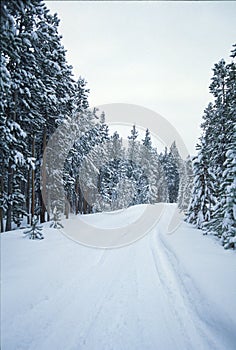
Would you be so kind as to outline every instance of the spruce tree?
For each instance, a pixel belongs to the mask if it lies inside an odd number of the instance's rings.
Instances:
[[[178,198],[178,208],[185,213],[187,212],[188,206],[189,206],[192,192],[193,180],[192,160],[191,159],[189,155],[186,160],[183,163],[182,173],[181,174],[179,187]]]
[[[195,177],[192,198],[187,215],[187,221],[193,223],[198,227],[204,229],[205,233],[212,233],[218,236],[221,240],[225,248],[234,247],[235,243],[235,150],[236,146],[235,139],[236,109],[236,66],[234,61],[228,64],[222,59],[219,63],[214,66],[212,81],[210,87],[210,91],[214,97],[214,101],[208,105],[204,113],[202,127],[203,133],[200,139],[200,148],[198,157],[194,164],[194,173]],[[231,57],[235,58],[235,49],[233,49]]]
[[[61,222],[61,216],[60,212],[55,205],[53,212],[53,215],[52,222],[50,226],[50,227],[55,228],[63,228],[63,226]]]
[[[31,228],[28,230],[24,231],[24,234],[27,236],[29,236],[29,239],[40,239],[38,240],[44,239],[42,232],[43,228],[42,225],[39,225],[39,221],[37,217],[38,216],[34,216],[32,222]]]
[[[42,156],[49,138],[55,130],[73,110],[73,98],[76,87],[72,75],[71,68],[67,63],[65,53],[58,30],[59,21],[57,15],[51,15],[43,2],[39,0],[13,1],[2,0],[1,5],[1,21],[0,36],[2,48],[1,57],[1,65],[2,83],[0,89],[1,104],[0,113],[0,123],[1,137],[0,141],[1,167],[0,181],[1,187],[1,206],[0,211],[1,231],[4,229],[2,220],[6,217],[6,229],[10,231],[12,219],[19,225],[22,215],[27,214],[28,218],[33,217],[36,206],[40,206],[41,210],[40,215],[41,221],[45,221],[45,213],[46,209],[44,203],[46,188],[46,170],[42,164]],[[81,106],[86,107],[86,93],[83,80],[79,80],[79,93]],[[41,179],[41,164],[42,166],[42,186],[40,185]]]

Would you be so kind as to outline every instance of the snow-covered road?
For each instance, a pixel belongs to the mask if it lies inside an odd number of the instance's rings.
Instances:
[[[19,231],[2,234],[2,350],[22,349],[27,350],[149,350],[207,349],[234,350],[236,342],[236,322],[235,311],[232,311],[236,287],[235,282],[229,281],[228,285],[222,286],[235,271],[235,252],[226,252],[211,238],[202,237],[200,233],[183,223],[173,235],[165,234],[175,206],[167,205],[164,213],[155,228],[140,240],[123,248],[107,250],[85,247],[70,240],[56,230],[46,229],[45,240],[39,242],[23,239]],[[208,287],[212,264],[221,257],[224,268],[229,270],[226,274],[213,277],[210,284],[219,283],[217,292],[213,294],[211,287]],[[208,253],[209,265],[201,272],[205,258],[203,246]],[[91,215],[92,220],[104,220],[104,216]],[[229,298],[224,304],[222,300],[225,296]],[[125,210],[123,214],[123,223],[127,214]],[[195,253],[190,252],[192,243]],[[110,214],[110,221],[115,219]]]

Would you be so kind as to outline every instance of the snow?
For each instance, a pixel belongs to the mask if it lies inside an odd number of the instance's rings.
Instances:
[[[18,151],[15,151],[14,160],[15,164],[24,164],[24,157],[22,153]]]
[[[225,350],[235,349],[236,339],[236,313],[235,309],[236,291],[236,258],[235,251],[229,250],[225,251],[213,237],[202,235],[200,231],[183,222],[170,235],[168,229],[175,210],[175,205],[165,205],[165,210],[155,227],[141,239],[130,245],[117,249],[99,249],[83,246],[65,237],[60,230],[49,228],[50,222],[44,225],[44,240],[36,241],[25,238],[21,229],[1,234],[1,265],[2,287],[1,300],[2,350],[49,350],[54,349],[83,350],[171,350],[184,349],[210,350],[214,349]],[[94,227],[122,227],[134,222],[146,209],[145,215],[153,214],[153,205],[135,207],[113,213],[93,214],[82,217],[84,221]],[[82,216],[78,216],[79,223]]]
[[[144,214],[148,206],[147,204],[142,204],[140,205],[134,206],[127,209],[122,209],[114,211],[106,212],[102,213],[98,213],[91,215],[82,215],[80,216],[80,220],[95,227],[100,228],[110,229],[125,227],[130,224],[134,223],[138,220],[140,216]]]

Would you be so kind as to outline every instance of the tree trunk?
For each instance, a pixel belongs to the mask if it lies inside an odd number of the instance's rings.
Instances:
[[[75,214],[77,215],[79,211],[79,185],[78,181],[79,183],[78,177],[76,178],[75,187],[75,196],[76,194],[75,203]]]
[[[79,184],[78,189],[78,212],[82,214],[82,192]]]
[[[6,215],[6,231],[10,231],[12,228],[11,229],[12,211],[12,199],[13,181],[13,173],[12,162],[10,159],[8,167],[8,205]],[[10,202],[9,200],[10,197]]]
[[[4,232],[3,217],[3,210],[4,209],[0,208],[0,232]]]
[[[42,175],[41,179],[42,183],[41,196],[41,205],[40,218],[40,222],[43,223],[45,222],[45,218],[46,208],[45,204],[46,196],[46,166],[44,157],[44,153],[46,148],[46,137],[47,133],[46,130],[46,126],[44,127],[43,138],[43,156],[42,171]]]
[[[26,204],[27,220],[27,224],[30,224],[30,184],[31,186],[30,181],[30,169],[28,169],[27,174],[27,181],[26,198]]]
[[[4,226],[3,221],[4,215],[3,208],[0,208],[0,232],[4,232]],[[1,196],[3,196],[4,190],[4,185],[3,176],[1,176],[0,179],[0,184]]]
[[[31,186],[32,191],[31,196],[31,226],[32,224],[32,223],[35,211],[35,169],[32,169]],[[35,157],[35,138],[33,135],[32,144],[32,157]]]
[[[84,196],[83,198],[83,213],[86,214],[87,212],[87,208],[88,204]]]
[[[69,204],[67,199],[65,197],[65,214],[67,220],[69,217]]]

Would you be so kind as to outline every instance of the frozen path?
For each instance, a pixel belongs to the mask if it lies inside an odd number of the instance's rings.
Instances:
[[[187,225],[183,224],[173,236],[167,236],[165,232],[174,209],[172,205],[167,205],[166,210],[156,227],[142,239],[133,244],[120,249],[106,250],[84,247],[71,241],[55,230],[47,229],[47,235],[45,240],[38,242],[22,239],[18,232],[3,234],[2,241],[2,350],[9,350],[66,350],[143,350],[228,349],[234,349],[236,338],[234,332],[236,324],[234,314],[226,307],[226,311],[218,306],[216,297],[211,306],[211,291],[203,289],[204,283],[198,283],[199,273],[194,274],[194,266],[202,262],[192,263],[192,269],[188,271],[188,259],[181,244],[176,246],[174,240],[178,241],[177,233],[180,232],[179,240],[183,239]],[[230,267],[235,259],[235,254],[229,251],[227,257],[222,248],[215,245],[213,241],[208,239],[210,254],[215,254],[218,258],[222,251],[223,261]],[[186,242],[189,251],[191,242],[203,242],[206,238],[195,232],[191,241]],[[183,254],[183,262],[179,262],[179,254]],[[226,294],[231,298],[235,295]],[[225,294],[223,289],[221,297]]]

